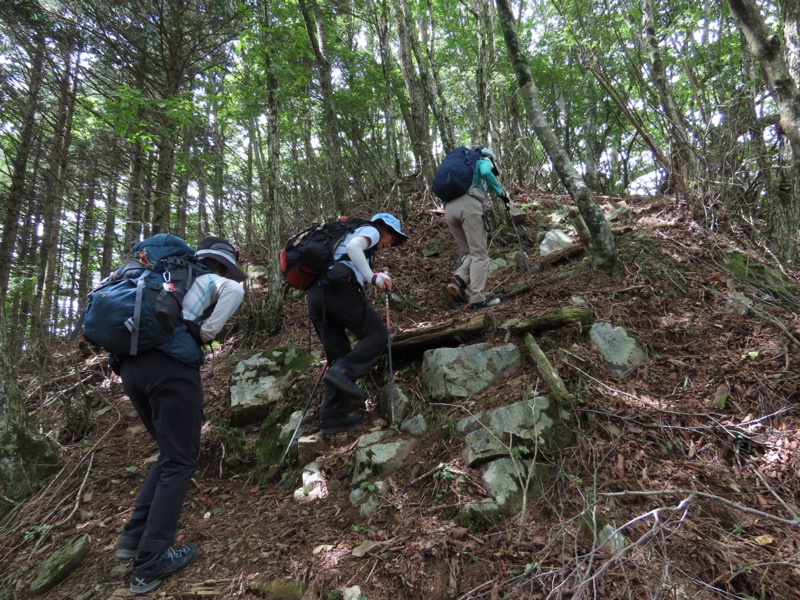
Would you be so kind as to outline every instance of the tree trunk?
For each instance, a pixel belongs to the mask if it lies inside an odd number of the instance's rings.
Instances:
[[[128,191],[128,195],[123,253],[126,257],[134,244],[139,241],[142,231],[142,217],[144,198],[145,152],[139,143],[135,142],[132,144],[131,169]]]
[[[386,1],[380,1],[381,14],[379,14],[374,0],[366,0],[372,14],[372,24],[377,36],[379,53],[384,84],[384,111],[386,123],[388,155],[391,161],[391,174],[395,184],[393,188],[397,201],[401,208],[401,219],[405,221],[408,217],[407,204],[402,186],[402,171],[396,136],[396,122],[394,108],[392,78],[392,70],[396,62],[391,51],[389,29],[389,15],[391,10]]]
[[[444,97],[439,90],[436,74],[436,66],[433,53],[433,46],[428,44],[428,26],[424,23],[419,27],[414,27],[413,21],[409,18],[407,23],[410,27],[408,39],[417,64],[421,83],[445,148],[450,149],[457,147],[452,124],[449,117],[450,110]],[[407,0],[400,0],[405,14],[410,15],[411,11]],[[432,8],[429,1],[428,6],[429,13],[432,17]]]
[[[174,139],[169,127],[164,126],[161,130],[162,132],[157,143],[156,180],[152,198],[152,234],[170,232],[171,201],[172,191],[172,174],[174,159]]]
[[[319,80],[324,118],[323,129],[327,143],[328,157],[328,172],[331,178],[331,192],[338,214],[348,214],[347,191],[344,178],[343,168],[332,77],[331,66],[327,48],[327,33],[323,17],[315,0],[299,0],[299,4],[315,61]]]
[[[0,313],[0,487],[3,491],[0,507],[0,521],[12,507],[8,500],[17,501],[28,496],[41,479],[52,472],[59,465],[55,446],[49,439],[38,434],[35,425],[31,423],[16,384],[16,374],[6,336],[7,330],[2,310]]]
[[[678,109],[663,63],[656,33],[653,0],[643,0],[642,4],[643,18],[643,26],[651,67],[650,71],[652,79],[659,96],[662,109],[666,118],[670,135],[670,142],[673,147],[672,158],[672,167],[668,175],[669,180],[668,189],[685,193],[689,191],[691,185],[697,185],[699,174],[696,153],[690,141],[684,117]]]
[[[768,219],[768,233],[773,251],[782,260],[790,264],[796,260],[800,227],[800,91],[790,69],[790,64],[797,60],[796,34],[799,9],[794,2],[781,2],[787,38],[785,50],[780,37],[770,30],[756,5],[750,0],[728,0],[733,16],[744,34],[751,52],[760,64],[762,76],[778,108],[780,131],[788,138],[791,149],[791,156],[786,175],[786,183],[771,192]]]
[[[516,74],[528,115],[537,136],[549,157],[563,184],[574,200],[592,236],[592,259],[595,266],[610,274],[616,274],[620,267],[612,232],[590,189],[586,185],[546,121],[528,63],[523,54],[508,0],[496,0],[500,22],[513,68]]]
[[[61,250],[58,243],[61,232],[61,210],[66,192],[66,182],[69,154],[72,138],[72,125],[78,80],[77,73],[73,76],[72,67],[73,47],[66,47],[63,54],[64,69],[59,82],[59,103],[54,126],[49,165],[45,173],[44,214],[44,233],[40,250],[40,268],[33,324],[35,330],[43,335],[52,332],[50,318],[57,299],[56,270],[58,256]]]
[[[393,6],[397,27],[400,64],[407,90],[410,103],[410,110],[404,113],[407,127],[418,169],[424,180],[427,188],[433,178],[436,166],[432,150],[429,127],[429,118],[424,88],[413,62],[411,37],[413,27],[413,23],[404,8],[402,0],[393,0]]]
[[[16,154],[13,158],[11,168],[12,172],[9,192],[3,203],[5,207],[2,229],[3,234],[0,238],[0,307],[4,304],[8,289],[21,211],[25,194],[28,163],[34,140],[34,134],[37,129],[36,117],[39,104],[39,94],[44,77],[44,56],[45,50],[43,36],[37,35],[32,45],[31,65],[28,70],[30,74],[27,89],[27,99],[25,113],[19,126],[20,132]]]

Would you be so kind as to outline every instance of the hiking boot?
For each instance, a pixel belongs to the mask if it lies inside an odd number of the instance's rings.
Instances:
[[[144,594],[158,586],[164,578],[186,567],[195,557],[197,553],[197,547],[190,542],[177,549],[170,548],[160,553],[154,553],[147,558],[142,560],[136,558],[134,564],[129,591],[136,594]]]
[[[466,289],[467,287],[465,282],[459,276],[455,275],[447,285],[446,288],[448,294],[452,297],[455,302],[466,303],[467,301]]]
[[[334,365],[326,370],[323,380],[341,392],[359,399],[366,399],[369,395],[354,382],[350,380],[341,368]]]
[[[122,559],[132,559],[136,557],[138,553],[138,546],[146,526],[142,526],[128,530],[124,529],[118,541],[115,553],[115,557]]]
[[[500,304],[501,300],[498,298],[494,298],[492,299],[485,299],[484,301],[471,303],[469,305],[470,310],[478,310],[482,309],[496,306]]]
[[[320,431],[327,436],[349,428],[361,423],[364,419],[364,414],[360,412],[352,412],[342,417],[325,419],[320,419]]]

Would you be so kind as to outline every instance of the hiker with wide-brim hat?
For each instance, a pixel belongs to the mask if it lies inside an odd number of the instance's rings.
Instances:
[[[209,271],[198,276],[183,298],[183,318],[170,341],[156,348],[130,356],[116,357],[116,369],[122,380],[123,387],[146,428],[158,444],[159,456],[148,471],[114,552],[118,558],[133,559],[130,591],[143,595],[158,586],[163,579],[188,565],[197,554],[197,547],[190,542],[174,548],[177,525],[186,493],[197,468],[203,415],[203,395],[200,373],[203,357],[202,344],[213,340],[241,303],[245,293],[241,282],[247,277],[238,267],[238,252],[230,242],[222,238],[210,237],[199,242],[196,256]]]
[[[401,245],[409,239],[402,229],[399,219],[389,213],[377,213],[371,217],[370,222],[347,234],[334,250],[334,263],[308,290],[309,315],[324,348],[328,364],[324,377],[325,387],[325,398],[320,410],[320,428],[323,434],[333,434],[363,422],[364,414],[358,410],[351,410],[351,404],[366,399],[367,394],[355,381],[367,373],[377,362],[387,347],[388,333],[384,323],[365,297],[364,288],[368,285],[374,285],[380,293],[392,291],[393,281],[385,272],[373,272],[371,265],[372,258],[377,250]],[[351,349],[348,331],[359,340]]]

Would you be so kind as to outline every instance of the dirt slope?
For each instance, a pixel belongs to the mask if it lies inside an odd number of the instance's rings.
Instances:
[[[250,586],[254,580],[303,583],[308,598],[336,598],[334,591],[358,584],[366,599],[421,598],[795,598],[800,588],[798,509],[798,342],[797,298],[777,298],[738,281],[721,265],[736,242],[700,229],[678,213],[672,199],[634,204],[631,220],[615,227],[624,271],[615,279],[593,270],[584,255],[536,271],[537,289],[511,295],[489,313],[495,325],[476,341],[505,342],[508,334],[497,326],[508,319],[570,306],[572,297],[584,298],[598,319],[622,326],[642,340],[650,361],[621,382],[610,378],[577,324],[538,336],[537,340],[579,402],[574,414],[577,443],[551,464],[558,476],[542,494],[529,497],[524,514],[484,529],[465,529],[458,520],[459,507],[483,497],[478,474],[460,464],[461,439],[451,434],[453,422],[470,411],[509,402],[526,390],[547,391],[529,357],[521,375],[504,381],[468,403],[430,406],[417,381],[421,355],[395,356],[396,380],[432,426],[404,468],[390,477],[391,492],[372,520],[364,521],[348,501],[351,462],[356,438],[377,425],[373,412],[356,430],[333,437],[331,449],[318,459],[328,477],[329,497],[309,505],[292,501],[298,470],[284,469],[274,481],[263,481],[253,473],[250,447],[255,431],[227,426],[227,378],[238,360],[264,348],[289,343],[306,346],[308,332],[304,301],[287,298],[284,330],[272,339],[253,341],[244,322],[207,363],[206,417],[200,471],[185,503],[179,534],[202,549],[196,562],[149,595],[161,598],[258,598]],[[64,470],[0,526],[0,590],[27,589],[41,561],[76,532],[88,532],[94,549],[72,577],[45,596],[52,599],[129,598],[126,566],[112,556],[114,544],[142,478],[156,451],[116,381],[102,378],[102,356],[88,356],[84,348],[78,369],[92,399],[90,431],[63,430],[60,434]],[[447,307],[441,290],[454,265],[455,249],[441,215],[425,209],[408,218],[409,244],[378,255],[378,265],[394,274],[409,307],[391,314],[395,333],[453,320],[465,321],[472,315],[461,307]],[[75,348],[58,347],[54,365],[23,379],[22,388],[44,422],[64,413],[64,397],[76,397]],[[566,200],[545,195],[529,199],[532,211],[521,231],[533,255],[535,233]],[[593,519],[620,528],[629,545],[617,556],[606,549],[594,551],[585,525]],[[756,301],[757,311],[743,317],[725,310],[727,293],[741,291]],[[525,275],[510,269],[490,279],[491,292],[502,295],[517,289]],[[513,253],[518,243],[512,232],[494,232],[491,251]],[[310,373],[294,404],[301,408],[318,374]],[[381,542],[361,558],[350,552],[366,540]],[[462,477],[424,475],[441,463]],[[438,242],[442,254],[426,259],[422,251]],[[377,371],[368,386],[373,392],[384,375]],[[380,297],[372,300],[383,314]]]

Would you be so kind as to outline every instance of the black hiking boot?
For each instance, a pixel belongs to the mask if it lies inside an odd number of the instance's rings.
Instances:
[[[359,399],[365,399],[369,396],[363,389],[354,382],[348,378],[342,369],[335,365],[327,369],[323,378],[325,382],[331,385],[341,392]]]
[[[170,548],[160,553],[154,553],[143,559],[136,558],[134,565],[130,586],[130,592],[137,594],[144,594],[156,588],[164,578],[186,567],[195,557],[197,553],[196,545],[188,543],[177,549]]]
[[[320,430],[323,434],[328,435],[334,434],[354,426],[362,422],[365,418],[363,413],[359,412],[353,412],[341,417],[322,419],[320,421]]]

